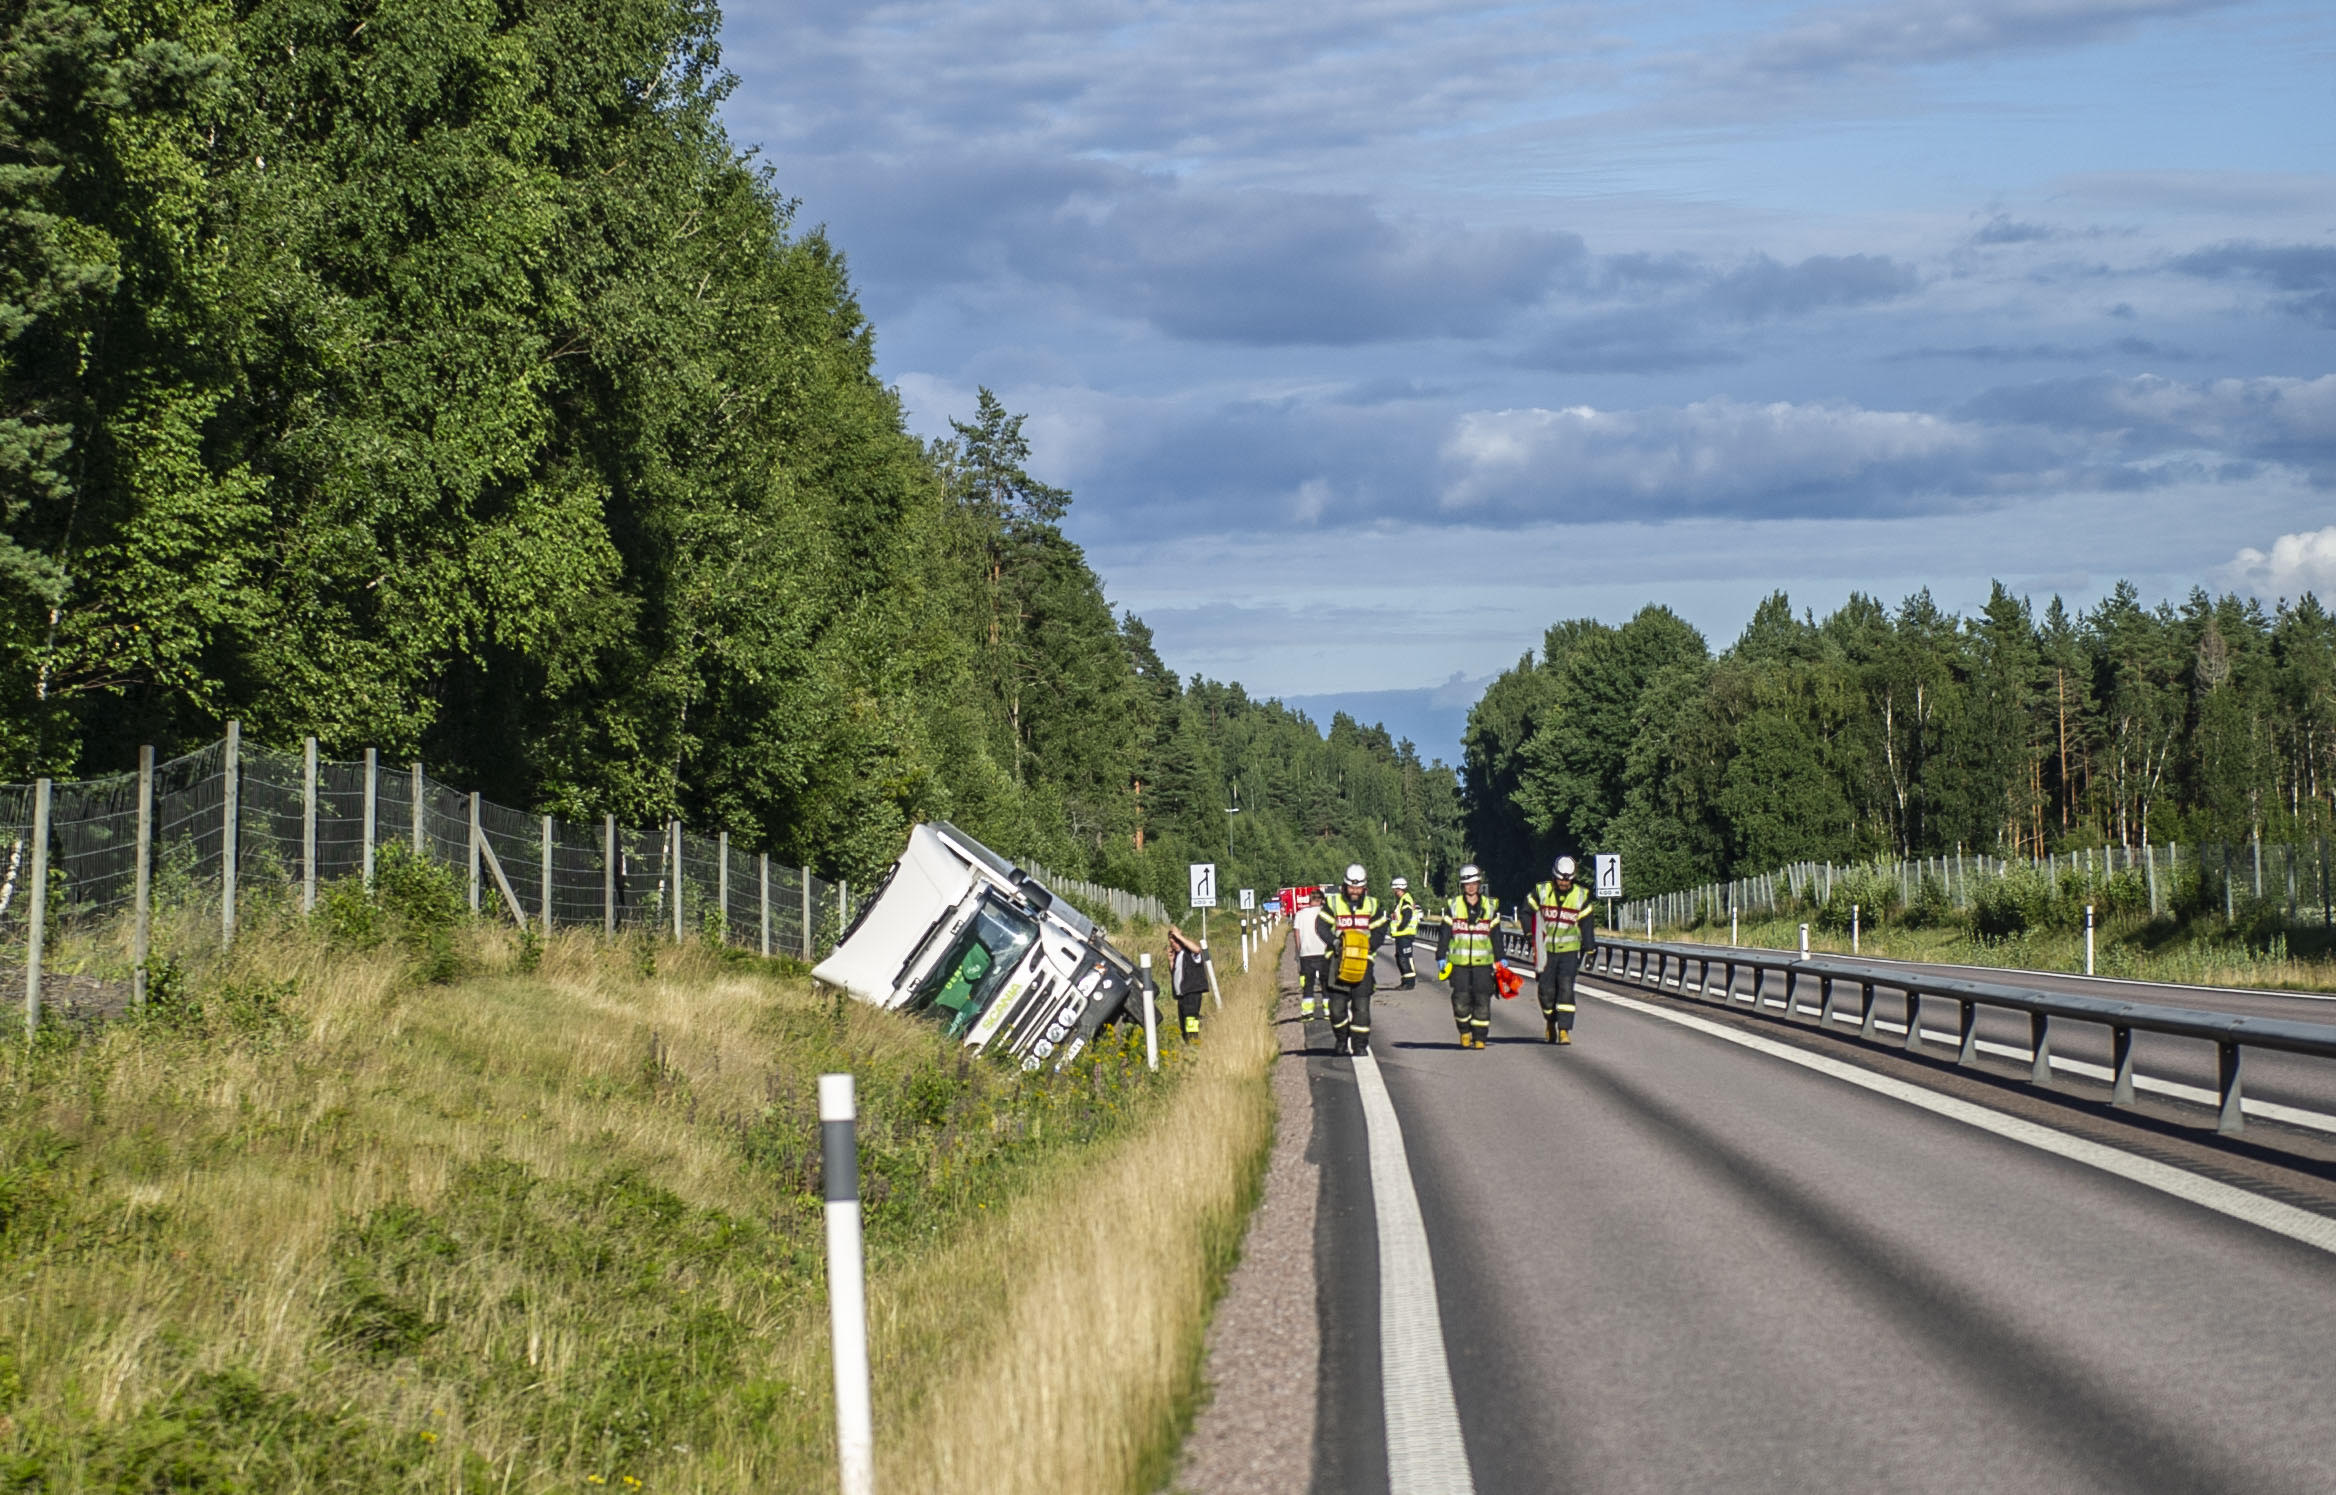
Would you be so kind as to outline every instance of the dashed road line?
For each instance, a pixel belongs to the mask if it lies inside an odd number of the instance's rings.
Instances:
[[[1473,1485],[1452,1389],[1429,1246],[1398,1119],[1374,1057],[1365,1054],[1351,1061],[1364,1114],[1378,1240],[1383,1408],[1391,1495],[1473,1495]]]

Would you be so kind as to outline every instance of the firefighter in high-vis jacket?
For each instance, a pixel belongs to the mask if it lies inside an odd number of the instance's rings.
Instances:
[[[1373,956],[1385,938],[1388,922],[1376,898],[1368,893],[1366,871],[1359,863],[1347,867],[1343,886],[1330,893],[1315,919],[1327,947],[1322,988],[1327,995],[1337,1054],[1368,1055],[1371,1026],[1370,1005],[1374,985]]]
[[[1596,906],[1589,890],[1576,881],[1577,865],[1571,856],[1558,856],[1553,864],[1552,878],[1535,887],[1528,908],[1539,929],[1539,1000],[1544,1013],[1546,1041],[1569,1045],[1576,1014],[1575,982]]]
[[[1460,870],[1460,891],[1447,904],[1448,934],[1444,952],[1444,976],[1449,984],[1453,1014],[1463,1049],[1485,1049],[1491,1002],[1495,993],[1497,903],[1485,888],[1479,867],[1469,863]]]
[[[1392,942],[1395,962],[1401,979],[1396,990],[1410,990],[1416,986],[1413,947],[1421,922],[1421,909],[1409,892],[1407,879],[1399,876],[1392,880],[1393,903],[1389,913],[1389,936]]]

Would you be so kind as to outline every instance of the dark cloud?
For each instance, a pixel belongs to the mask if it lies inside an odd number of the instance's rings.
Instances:
[[[2286,313],[2325,327],[2336,328],[2336,247],[2312,245],[2274,245],[2233,241],[2174,258],[2170,266],[2178,272],[2211,280],[2252,280],[2288,294],[2274,302]]]
[[[2046,241],[2057,236],[2056,231],[2044,225],[2012,220],[2008,215],[1998,214],[1973,235],[1973,242],[1980,245],[2002,245]]]
[[[1704,302],[1712,311],[1746,321],[1800,315],[1825,308],[1851,306],[1890,300],[1910,294],[1920,282],[1914,269],[1881,255],[1814,256],[1789,265],[1763,255],[1718,277],[1705,293]]]
[[[1742,355],[1709,339],[1705,318],[1690,308],[1672,306],[1636,309],[1565,319],[1531,341],[1514,359],[1519,366],[1563,373],[1661,373],[1741,362]]]
[[[2190,463],[2196,475],[2253,474],[2248,462],[2280,462],[2302,470],[2318,485],[2336,484],[2336,374],[2312,379],[2285,377],[2231,378],[2185,383],[2152,375],[2124,378],[2103,375],[1998,388],[1967,402],[1957,414],[1965,419],[2054,430],[2089,439],[2098,451],[2097,466],[2105,472],[2116,462],[2161,467]]]
[[[1888,355],[1884,362],[1908,362],[1956,360],[1992,364],[2060,361],[2079,362],[2114,356],[2151,359],[2166,362],[2189,362],[2196,356],[2180,348],[2137,337],[2125,337],[2102,343],[2083,345],[2049,343],[2007,344],[1987,344],[1953,347],[1923,346]]]

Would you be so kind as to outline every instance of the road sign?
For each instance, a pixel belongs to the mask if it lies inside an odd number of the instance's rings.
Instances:
[[[1217,905],[1216,872],[1215,863],[1189,864],[1190,891],[1187,906],[1197,909],[1212,908]]]
[[[1619,898],[1623,896],[1622,870],[1619,854],[1597,854],[1593,857],[1595,870],[1595,896],[1600,899]]]
[[[1256,907],[1256,891],[1252,888],[1244,888],[1239,890],[1239,908],[1244,911],[1253,911]]]

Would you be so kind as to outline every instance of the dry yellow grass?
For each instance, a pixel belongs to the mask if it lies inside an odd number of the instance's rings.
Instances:
[[[713,1492],[822,1488],[833,1477],[815,1170],[806,1173],[813,1075],[838,1064],[861,1073],[873,1170],[894,1192],[870,1211],[880,1453],[887,1490],[1135,1490],[1156,1482],[1195,1384],[1202,1323],[1233,1252],[1269,1129],[1265,976],[1234,984],[1207,1041],[1155,1081],[1100,1062],[1080,1080],[1037,1083],[958,1061],[921,1025],[815,996],[800,976],[666,945],[645,972],[640,949],[562,935],[529,971],[509,930],[474,925],[459,935],[464,979],[431,987],[393,946],[354,954],[287,919],[190,975],[206,1002],[201,1032],[126,1023],[80,1042],[12,1054],[0,1097],[0,1484],[46,1491],[648,1488]],[[197,950],[205,932],[189,927],[169,943]]]

